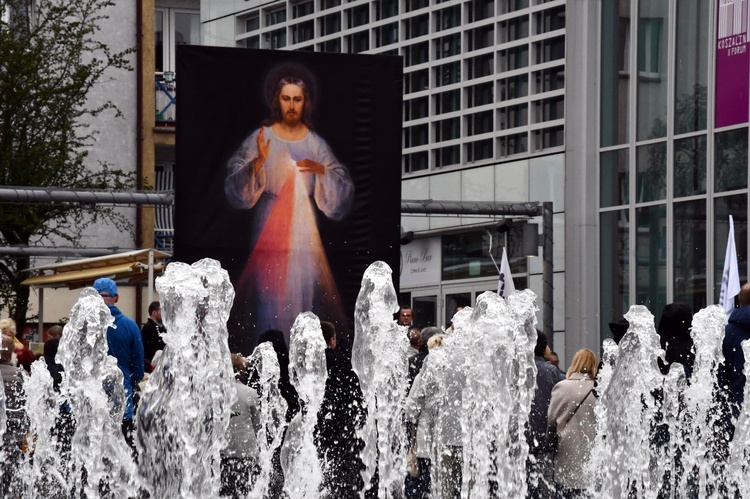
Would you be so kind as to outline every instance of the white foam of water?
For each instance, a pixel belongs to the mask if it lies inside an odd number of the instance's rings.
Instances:
[[[167,332],[163,337],[165,344],[162,356],[143,391],[137,414],[137,446],[139,453],[139,470],[145,487],[153,497],[218,497],[220,470],[220,450],[225,447],[231,407],[237,397],[228,345],[226,324],[234,297],[234,292],[227,273],[215,260],[205,259],[190,265],[178,262],[170,263],[162,276],[157,279],[156,288],[162,300],[162,313]]]
[[[280,371],[277,355],[271,342],[264,342],[257,346],[249,358],[248,369],[252,372],[257,373],[258,380],[259,409],[261,424],[260,430],[257,435],[257,441],[259,445],[259,456],[258,461],[260,468],[251,490],[249,497],[256,498],[264,498],[268,494],[271,477],[272,459],[275,449],[281,445],[284,432],[287,426],[285,416],[287,409],[287,404],[282,396],[278,387]]]
[[[289,425],[281,454],[281,463],[285,478],[284,488],[289,497],[301,498],[318,498],[323,492],[319,490],[322,482],[322,470],[313,438],[318,412],[323,400],[327,375],[325,351],[326,345],[319,320],[312,312],[304,312],[297,317],[290,333],[289,367],[290,381],[298,392],[302,408],[294,417]]]
[[[378,497],[385,499],[399,495],[403,489],[406,447],[406,432],[402,425],[402,417],[406,395],[405,390],[408,372],[407,356],[409,341],[393,320],[393,315],[399,309],[395,290],[392,283],[390,267],[383,262],[375,262],[365,271],[355,309],[355,335],[352,354],[352,366],[359,379],[367,415],[364,425],[358,429],[358,436],[365,443],[361,455],[365,469],[361,472],[367,489],[377,467],[379,475]]]
[[[121,427],[126,401],[123,376],[114,357],[109,356],[106,335],[107,328],[115,322],[109,309],[94,288],[85,288],[71,312],[70,320],[65,327],[60,341],[57,358],[65,370],[61,386],[61,396],[68,403],[76,421],[76,429],[72,439],[71,460],[70,464],[71,476],[68,482],[69,491],[83,492],[90,497],[98,496],[102,486],[114,497],[130,497],[137,493],[136,472],[130,450],[121,431]]]

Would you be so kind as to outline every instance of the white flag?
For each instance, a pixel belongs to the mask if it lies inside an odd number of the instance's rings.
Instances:
[[[511,272],[507,257],[506,248],[504,247],[501,261],[498,288],[498,295],[505,298],[515,291],[515,287],[513,281]]]
[[[725,309],[728,315],[734,310],[734,297],[739,293],[741,288],[740,283],[736,250],[735,245],[733,218],[730,214],[729,219],[729,232],[724,264],[719,302]]]

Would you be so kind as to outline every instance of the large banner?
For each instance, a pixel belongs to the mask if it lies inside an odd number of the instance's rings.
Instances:
[[[219,260],[230,275],[236,295],[229,323],[230,349],[248,354],[262,333],[270,329],[281,330],[287,338],[297,314],[308,310],[335,324],[339,335],[352,330],[354,306],[364,270],[375,260],[382,260],[398,271],[399,254],[402,63],[399,57],[179,46],[177,56],[179,91],[175,185],[175,259],[190,263],[207,256]]]
[[[748,50],[748,20],[750,13],[748,7],[750,0],[718,0],[718,6],[716,44],[716,74],[715,127],[722,127],[748,122],[748,92],[750,84],[750,54]]]

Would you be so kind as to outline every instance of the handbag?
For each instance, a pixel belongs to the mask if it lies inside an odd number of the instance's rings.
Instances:
[[[558,450],[559,446],[559,434],[556,427],[554,432],[548,432],[547,439],[547,451],[556,454]],[[574,410],[570,415],[565,421],[566,426],[572,418],[576,413],[583,403],[592,392],[594,388],[592,388],[577,405]]]

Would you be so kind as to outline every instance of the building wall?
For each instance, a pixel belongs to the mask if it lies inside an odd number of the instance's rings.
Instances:
[[[251,1],[201,0],[203,44],[236,47],[402,55],[404,63],[402,199],[422,200],[523,202],[528,201],[553,201],[554,214],[554,324],[556,349],[564,358],[566,294],[565,275],[566,180],[565,159],[566,38],[570,19],[564,0],[480,0],[441,2],[436,0],[354,0]],[[497,289],[497,272],[478,251],[475,263],[468,257],[461,265],[484,269],[477,274],[459,274],[425,286],[401,286],[412,298],[431,293],[439,303],[438,326],[448,319],[449,293],[471,288],[472,298],[482,289]],[[443,238],[459,229],[467,230],[466,245],[481,243],[484,229],[471,226],[488,222],[488,218],[403,216],[401,222],[403,232],[414,231],[416,239]],[[526,258],[516,254],[512,263],[517,280],[537,292],[541,309],[542,279],[541,258]],[[440,268],[446,277],[452,273]]]
[[[731,105],[745,110],[745,118],[725,125],[719,118],[727,110],[716,108],[727,78],[717,71],[718,38],[716,30],[719,1],[699,0],[652,2],[644,0],[623,0],[591,4],[590,11],[595,13],[600,26],[599,69],[588,74],[599,77],[599,131],[591,139],[596,141],[598,184],[587,186],[587,198],[598,198],[599,255],[590,254],[590,260],[599,262],[600,325],[603,336],[608,336],[607,323],[621,318],[631,304],[645,304],[658,320],[665,304],[684,301],[696,311],[718,301],[728,232],[728,215],[733,215],[741,281],[748,280],[748,179],[747,66],[740,60],[747,55],[747,44],[743,42],[738,59],[729,58],[729,73],[740,76],[737,88],[729,88],[729,94],[740,97]],[[747,19],[742,28],[747,35]]]

